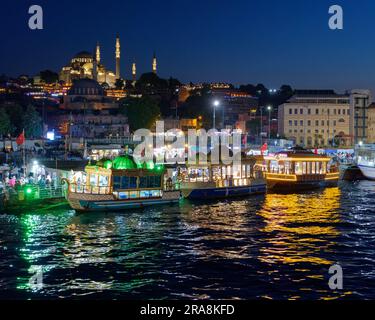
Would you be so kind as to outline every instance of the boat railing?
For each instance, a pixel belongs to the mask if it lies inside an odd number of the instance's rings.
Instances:
[[[103,194],[101,195],[110,194],[113,192],[113,188],[109,186],[97,186],[81,184],[74,183],[70,183],[69,186],[69,191],[73,193],[86,194],[94,194],[98,195]]]
[[[27,185],[19,188],[20,189],[12,188],[5,188],[3,191],[5,200],[10,202],[10,203],[22,201],[39,200],[56,199],[65,198],[66,189],[62,186],[56,186],[52,185],[48,186],[30,185]]]
[[[179,182],[175,182],[177,183],[173,183],[170,185],[166,184],[163,188],[163,191],[179,191],[181,188],[181,186]]]

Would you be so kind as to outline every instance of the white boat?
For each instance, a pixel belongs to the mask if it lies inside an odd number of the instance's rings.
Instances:
[[[371,180],[375,180],[375,144],[370,144],[366,145],[362,145],[358,146],[355,150],[355,161],[357,165],[360,169],[362,173],[366,178]]]

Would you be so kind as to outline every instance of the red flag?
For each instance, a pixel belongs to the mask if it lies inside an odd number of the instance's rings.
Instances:
[[[314,153],[314,154],[318,155],[318,149],[315,148]]]
[[[17,145],[21,145],[24,144],[25,140],[25,137],[24,130],[18,137],[16,140]]]
[[[269,150],[268,149],[268,145],[266,142],[261,148],[261,154],[263,155],[265,151]]]

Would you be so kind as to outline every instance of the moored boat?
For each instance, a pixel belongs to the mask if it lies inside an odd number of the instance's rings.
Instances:
[[[138,166],[130,156],[121,156],[112,160],[100,161],[95,165],[90,165],[86,166],[85,171],[75,173],[72,181],[68,182],[69,186],[68,188],[67,199],[71,207],[78,211],[116,211],[165,204],[178,203],[181,197],[181,193],[177,184],[173,183],[171,178],[163,165],[156,165],[152,162],[142,166]]]
[[[340,177],[340,173],[337,164],[333,162],[331,157],[316,154],[302,148],[297,147],[286,151],[278,153],[272,156],[264,156],[264,170],[266,171],[267,187],[271,190],[280,192],[301,191],[311,189],[337,186]]]
[[[375,144],[368,144],[366,145],[360,145],[355,151],[355,161],[357,165],[366,179],[373,180],[375,180]]]
[[[192,200],[219,199],[235,197],[243,197],[258,194],[262,194],[266,192],[266,182],[262,170],[256,166],[256,160],[252,158],[241,159],[241,164],[236,164],[226,165],[220,161],[220,164],[214,164],[209,161],[205,164],[188,164],[178,169],[178,175],[181,186],[181,190],[184,197]]]

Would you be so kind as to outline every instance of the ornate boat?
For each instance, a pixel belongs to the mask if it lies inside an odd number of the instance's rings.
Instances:
[[[262,194],[266,192],[266,182],[261,168],[256,166],[256,162],[255,158],[244,158],[239,165],[225,165],[220,160],[220,164],[214,164],[209,161],[205,165],[198,164],[188,165],[178,168],[178,178],[180,182],[182,194],[186,198],[194,200],[213,199],[248,196],[258,194]]]
[[[278,153],[273,156],[265,156],[263,167],[266,172],[267,185],[268,189],[281,192],[298,191],[302,191],[308,189],[337,186],[340,177],[339,166],[333,162],[331,157],[316,154],[300,147],[296,147],[286,151]]]
[[[76,172],[73,177],[68,183],[67,199],[71,207],[78,211],[118,211],[126,209],[139,208],[150,206],[175,203],[179,202],[181,195],[178,184],[172,182],[172,177],[168,175],[168,172],[163,165],[156,165],[152,162],[142,166],[137,166],[134,160],[129,156],[121,156],[112,160],[104,160],[100,161],[95,165],[87,165],[84,172]]]

